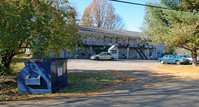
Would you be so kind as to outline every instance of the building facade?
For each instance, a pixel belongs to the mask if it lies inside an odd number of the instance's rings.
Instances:
[[[120,30],[108,29],[96,28],[86,27],[80,26],[80,32],[79,30],[80,38],[83,43],[83,48],[79,48],[76,53],[71,53],[66,50],[62,52],[61,57],[68,58],[88,58],[92,55],[94,55],[103,50],[104,51],[108,51],[112,52],[115,56],[115,58],[124,59],[157,59],[164,51],[164,46],[162,45],[149,45],[146,40],[146,37],[140,32],[124,31]]]

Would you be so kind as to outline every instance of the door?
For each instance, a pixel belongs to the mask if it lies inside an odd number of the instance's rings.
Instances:
[[[117,50],[112,50],[111,52],[114,58],[117,58],[118,57]]]
[[[173,55],[169,55],[168,62],[169,63],[175,63],[175,60]]]
[[[106,53],[102,53],[99,57],[99,59],[106,59]]]
[[[106,54],[106,59],[111,59],[112,55],[109,53]]]
[[[166,54],[163,58],[164,63],[168,63],[168,60],[169,56],[167,55]]]

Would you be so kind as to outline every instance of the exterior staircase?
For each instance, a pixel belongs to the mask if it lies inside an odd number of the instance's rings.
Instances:
[[[138,53],[141,58],[142,59],[144,59],[148,60],[148,59],[144,53],[141,49],[142,48],[135,48],[136,52]]]

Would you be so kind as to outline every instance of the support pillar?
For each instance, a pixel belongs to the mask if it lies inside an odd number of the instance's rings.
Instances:
[[[147,50],[146,55],[148,59],[150,59],[149,50],[149,48],[147,48]]]
[[[92,46],[88,47],[90,48],[89,51],[91,52],[89,52],[92,56],[93,54],[93,50]]]
[[[151,58],[156,59],[157,59],[157,52],[156,48],[153,48],[153,57]]]
[[[117,59],[119,59],[119,49],[117,52]]]
[[[129,47],[127,47],[127,59],[129,59]]]

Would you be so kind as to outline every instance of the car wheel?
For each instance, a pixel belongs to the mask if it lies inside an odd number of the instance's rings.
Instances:
[[[164,61],[162,60],[159,62],[162,64],[164,64]]]
[[[114,58],[112,56],[110,60],[114,60]]]
[[[176,65],[180,65],[180,61],[176,61]]]
[[[94,58],[97,60],[99,60],[99,57]]]

